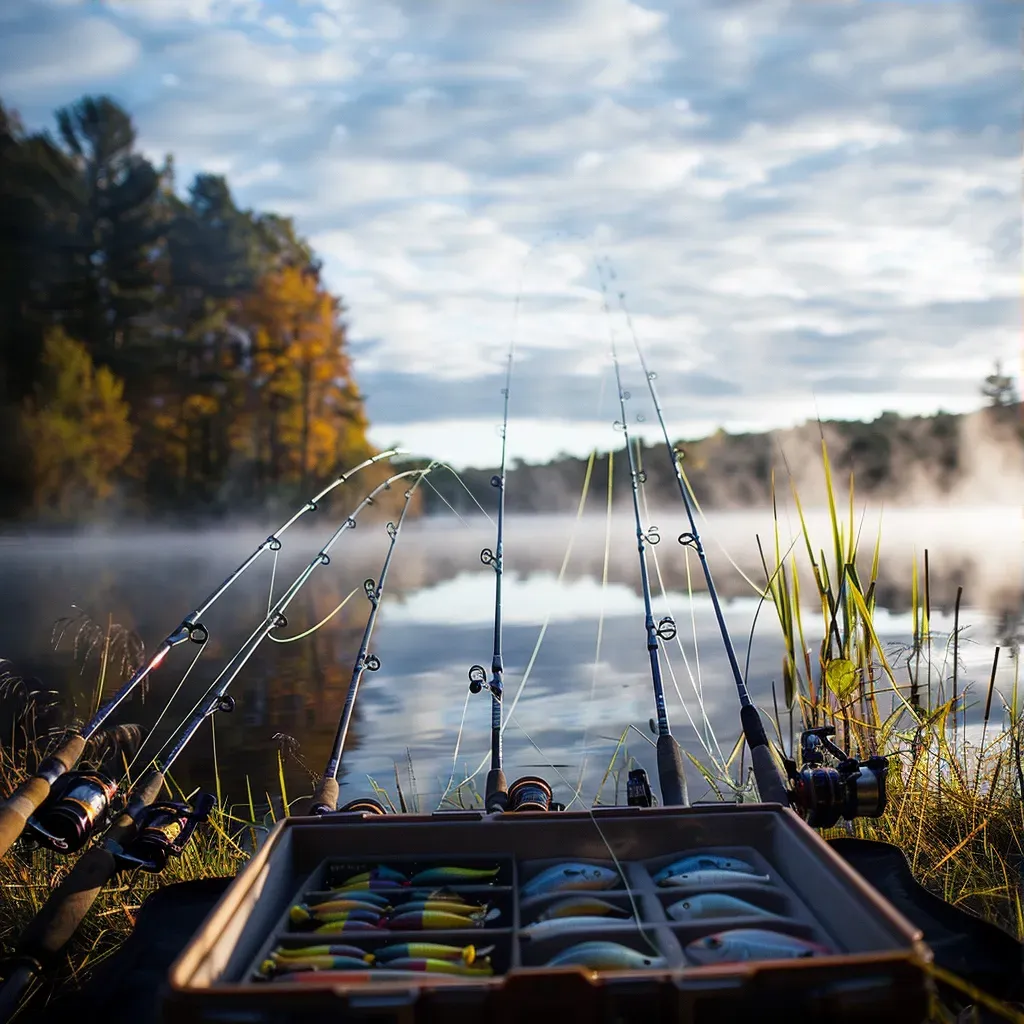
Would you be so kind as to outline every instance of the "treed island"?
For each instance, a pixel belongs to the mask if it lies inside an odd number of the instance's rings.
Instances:
[[[224,176],[202,173],[180,189],[171,154],[158,166],[141,153],[131,115],[108,97],[86,97],[55,112],[53,128],[31,132],[0,98],[0,521],[39,526],[263,514],[303,502],[323,484],[373,453],[364,403],[349,361],[343,300],[325,287],[321,262],[289,218],[239,207]],[[776,479],[799,478],[825,441],[836,469],[856,476],[859,494],[886,502],[965,498],[1006,500],[1007,484],[1024,485],[1024,440],[1016,382],[999,367],[979,384],[979,412],[905,418],[889,412],[869,423],[830,421],[761,434],[726,434],[680,443],[690,480],[706,507],[769,505]],[[565,455],[539,467],[516,462],[510,467],[509,508],[524,512],[574,509],[587,460]],[[439,474],[414,502],[413,513],[472,508],[472,501],[455,478]],[[674,486],[669,469],[651,459],[648,491],[670,497]],[[473,493],[487,495],[491,467],[463,474]],[[624,453],[616,453],[615,482],[624,501],[627,478]],[[382,463],[363,474],[369,486],[395,471]]]

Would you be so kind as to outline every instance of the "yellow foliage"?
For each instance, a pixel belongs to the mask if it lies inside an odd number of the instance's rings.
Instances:
[[[44,379],[33,398],[27,399],[21,411],[20,428],[30,449],[33,502],[37,510],[67,515],[72,509],[79,511],[84,503],[96,503],[111,496],[114,476],[131,452],[133,437],[128,404],[123,397],[124,384],[106,367],[96,368],[86,347],[57,327],[46,332],[43,355]]]

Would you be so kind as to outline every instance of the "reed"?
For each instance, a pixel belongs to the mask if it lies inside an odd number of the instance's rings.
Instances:
[[[1019,880],[1024,850],[1022,846],[1024,767],[1020,764],[1024,715],[1019,692],[1019,646],[1002,651],[1012,660],[1012,692],[1007,700],[995,687],[1000,648],[996,649],[987,679],[966,680],[961,659],[962,629],[958,591],[952,632],[946,637],[933,632],[930,571],[935,555],[925,550],[922,564],[915,555],[911,565],[913,635],[908,645],[882,645],[873,624],[882,532],[867,555],[861,548],[852,473],[849,482],[848,518],[840,513],[827,447],[821,440],[830,539],[828,550],[814,543],[797,489],[790,484],[806,561],[782,561],[784,545],[774,485],[774,565],[765,560],[766,598],[775,607],[785,648],[780,666],[785,710],[804,726],[832,724],[839,742],[854,756],[889,754],[889,805],[882,819],[858,818],[851,826],[823,832],[824,837],[848,834],[892,843],[905,851],[917,880],[946,901],[975,913],[1024,940],[1024,927]],[[969,743],[964,727],[968,705],[983,707],[980,743]],[[813,593],[800,592],[800,574],[813,581]],[[813,636],[820,638],[816,651],[804,641]],[[819,615],[821,625],[812,625],[808,617]]]

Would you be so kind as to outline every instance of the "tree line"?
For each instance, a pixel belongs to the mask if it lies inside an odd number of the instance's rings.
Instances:
[[[0,517],[73,520],[105,508],[124,515],[222,511],[306,498],[316,484],[371,453],[362,398],[351,375],[341,300],[329,292],[321,278],[321,264],[288,218],[239,208],[224,177],[199,173],[181,196],[176,187],[173,156],[157,167],[140,152],[131,116],[109,97],[86,97],[56,112],[56,131],[27,132],[16,113],[0,102]]]

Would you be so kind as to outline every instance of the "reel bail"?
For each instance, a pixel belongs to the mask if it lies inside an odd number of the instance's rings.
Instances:
[[[171,856],[180,856],[199,825],[206,821],[216,802],[215,797],[209,794],[202,794],[197,801],[194,810],[186,804],[178,802],[166,802],[154,803],[144,809],[137,824],[136,837],[125,846],[113,851],[116,859],[121,867],[129,869],[136,868],[153,873],[162,871]]]
[[[849,821],[859,817],[879,818],[886,808],[886,778],[889,767],[887,758],[876,755],[861,761],[851,757],[829,738],[835,734],[834,726],[822,726],[803,731],[801,735],[801,767],[798,772],[794,761],[786,759],[784,763],[793,786],[790,800],[811,827],[831,828],[841,820]],[[834,766],[825,763],[826,753],[838,763]]]
[[[73,771],[60,776],[52,786],[49,797],[35,813],[27,819],[26,830],[36,842],[60,853],[75,853],[83,847],[97,828],[109,817],[110,805],[118,789],[117,783],[98,771]]]

